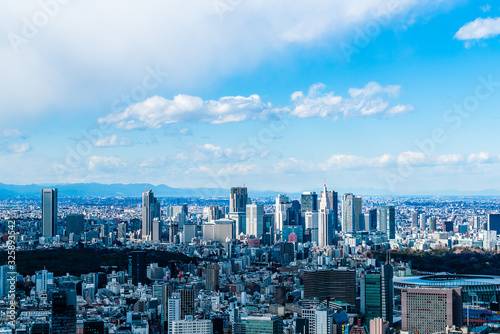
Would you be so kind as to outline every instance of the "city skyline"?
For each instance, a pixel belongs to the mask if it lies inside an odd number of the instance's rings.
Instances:
[[[3,84],[0,142],[0,182],[9,184],[114,183],[148,183],[182,187],[224,188],[245,183],[252,189],[298,192],[326,177],[338,187],[387,189],[394,193],[410,193],[422,191],[499,189],[500,152],[495,144],[500,75],[497,64],[500,7],[495,3],[449,0],[440,2],[376,1],[351,3],[273,4],[262,2],[207,3],[175,4],[129,4],[116,19],[113,29],[105,24],[117,5],[113,2],[101,6],[99,14],[91,1],[47,8],[34,1],[8,4],[0,31],[5,37],[0,49],[1,71],[16,79]],[[88,29],[81,16],[93,18],[93,29]],[[19,99],[28,96],[29,103],[19,106]],[[115,48],[107,48],[107,36],[113,41]],[[49,21],[40,23],[35,19],[47,16]],[[129,25],[131,16],[139,25]],[[251,24],[258,17],[260,25]]]

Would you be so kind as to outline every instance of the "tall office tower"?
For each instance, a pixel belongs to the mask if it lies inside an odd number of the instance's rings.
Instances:
[[[386,234],[389,239],[395,239],[395,206],[378,206],[377,209],[377,230],[378,230]]]
[[[50,334],[50,323],[43,321],[37,320],[37,322],[31,324],[29,333],[32,334]]]
[[[194,290],[192,286],[178,286],[167,283],[163,285],[163,292],[162,299],[163,303],[162,314],[162,322],[166,321],[166,316],[168,315],[168,311],[169,307],[168,300],[174,293],[180,294],[180,319],[184,319],[187,315],[188,316],[194,315]]]
[[[497,231],[495,230],[487,230],[483,231],[483,249],[487,251],[494,251],[497,243]]]
[[[319,205],[319,210],[318,233],[318,247],[325,247],[333,244],[334,232],[334,213],[333,209],[334,205],[331,201],[337,196],[332,194],[336,192],[327,192],[326,182],[325,184],[320,198]]]
[[[304,298],[307,299],[316,297],[321,300],[326,300],[329,298],[334,298],[338,301],[344,302],[352,305],[356,305],[356,275],[355,271],[347,270],[318,270],[314,271],[304,271],[303,275],[304,289]]]
[[[257,238],[262,238],[264,231],[263,221],[264,211],[264,204],[257,204],[248,204],[246,207],[246,234],[250,236],[251,234]]]
[[[117,227],[117,236],[119,239],[122,238],[126,239],[127,237],[127,223],[125,222],[121,222],[123,223],[119,223]]]
[[[211,291],[219,291],[219,265],[217,264],[207,264],[205,271],[206,283],[206,290],[210,292]]]
[[[401,290],[402,322],[402,331],[418,332],[421,334],[429,334],[439,332],[445,332],[446,326],[454,326],[461,327],[463,324],[462,319],[463,305],[461,288],[410,288]]]
[[[318,243],[318,239],[319,219],[319,215],[318,211],[313,211],[311,212],[305,212],[305,223],[304,227],[305,229],[304,242],[309,241],[316,244]]]
[[[168,329],[168,334],[172,334],[173,332],[173,322],[176,321],[181,320],[181,303],[180,294],[178,293],[172,293],[172,295],[167,299],[168,307],[167,315]]]
[[[154,242],[160,242],[162,239],[162,222],[160,218],[154,218],[152,224],[151,237],[151,241]]]
[[[58,195],[58,189],[47,189],[43,188],[42,191],[42,233],[44,237],[53,237],[57,232],[57,219],[58,211],[57,207]]]
[[[285,225],[288,219],[288,209],[292,207],[288,196],[283,194],[279,194],[276,198],[275,207],[275,217],[274,221],[275,225],[274,227],[275,237],[275,241],[281,241],[281,234],[283,229],[283,225]]]
[[[454,230],[454,225],[453,221],[443,221],[442,224],[442,231],[445,232],[453,232]]]
[[[247,191],[247,187],[232,187],[230,190],[230,204],[229,209],[228,218],[234,220],[235,228],[234,230],[237,237],[241,234],[246,234],[246,205],[249,204],[249,200]]]
[[[77,309],[76,298],[76,285],[72,282],[61,282],[58,288],[52,291],[52,333],[67,333],[76,334],[76,313]]]
[[[0,298],[5,298],[15,289],[17,278],[16,266],[8,265],[2,265],[4,266],[0,266]],[[12,291],[10,287],[11,287],[12,283],[14,288]]]
[[[380,318],[375,318],[370,320],[369,323],[369,333],[372,334],[385,334],[387,330],[389,327],[389,323],[385,321],[383,319],[379,317]]]
[[[71,232],[72,233],[76,235],[80,235],[84,232],[85,228],[85,222],[84,215],[82,214],[68,214],[66,217],[66,227],[68,236]]]
[[[213,334],[213,329],[212,320],[200,320],[198,319],[194,320],[193,317],[189,317],[185,320],[174,321],[172,327],[172,334]]]
[[[353,194],[349,193],[342,196],[342,231],[346,233],[353,233],[359,230],[360,222],[360,215],[362,211],[362,201],[361,197],[355,197]]]
[[[420,229],[423,230],[425,230],[426,224],[426,214],[424,213],[420,213],[419,218]]]
[[[132,251],[129,255],[128,269],[128,273],[131,278],[132,276],[132,281],[133,285],[138,285],[138,283],[145,284],[146,280],[146,253],[142,251]]]
[[[265,314],[260,315],[251,315],[247,317],[246,324],[246,334],[264,334],[262,333],[271,334],[283,334],[283,320],[279,317],[275,315]]]
[[[376,208],[374,209],[370,209],[368,215],[369,213],[369,227],[370,231],[374,231],[377,230],[377,210]]]
[[[318,195],[314,192],[304,192],[301,196],[301,224],[304,230],[304,236],[303,241],[305,242],[309,241],[317,244],[318,240],[317,236],[318,232]]]
[[[274,242],[274,214],[264,214],[263,217],[263,224],[264,228],[263,235],[262,243],[265,245],[272,245]]]
[[[417,211],[413,211],[411,214],[411,227],[414,228],[418,228],[418,213]]]
[[[316,193],[314,192],[304,192],[301,196],[301,212],[310,212],[317,211],[318,209],[318,198]]]
[[[35,280],[36,278],[35,285],[36,293],[39,298],[43,299],[47,298],[47,294],[50,286],[54,283],[53,278],[54,277],[52,272],[48,272],[48,271],[44,269],[45,270],[37,271],[35,274]]]
[[[220,206],[214,205],[210,205],[209,207],[208,218],[208,222],[214,221],[219,219],[223,218],[223,216],[222,212],[219,207]]]
[[[437,229],[437,221],[436,217],[430,217],[430,220],[429,227],[431,231],[436,231]]]
[[[361,312],[365,314],[366,321],[376,318],[382,318],[389,322],[389,326],[392,327],[393,319],[393,304],[394,296],[393,292],[394,288],[393,279],[393,270],[391,264],[382,264],[380,272],[370,272],[366,274],[361,282]]]
[[[142,239],[148,241],[152,241],[153,227],[153,220],[156,218],[160,219],[161,213],[160,204],[151,189],[143,193],[142,202]]]
[[[478,230],[481,228],[480,217],[478,216],[474,216],[473,219],[473,229]]]
[[[229,212],[231,213],[242,212],[242,213],[246,212],[246,205],[249,204],[249,200],[246,187],[232,187],[230,190],[230,205]]]
[[[328,334],[336,332],[334,328],[335,324],[334,313],[327,308],[321,308],[315,310],[315,317],[314,321],[315,333],[320,334]]]
[[[497,231],[497,235],[500,231],[500,214],[488,214],[487,223],[487,230],[490,231],[494,230]]]

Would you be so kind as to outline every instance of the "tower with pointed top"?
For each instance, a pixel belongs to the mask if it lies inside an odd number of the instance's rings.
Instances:
[[[326,184],[326,179],[325,179],[323,191],[321,193],[319,204],[319,208],[318,213],[319,217],[318,222],[318,246],[323,247],[333,244],[334,235],[335,231],[337,212],[337,204],[338,196],[335,191],[328,191]]]

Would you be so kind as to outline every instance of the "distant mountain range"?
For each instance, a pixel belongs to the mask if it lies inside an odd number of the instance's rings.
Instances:
[[[223,197],[227,198],[229,195],[229,189],[217,188],[175,188],[164,185],[155,186],[151,184],[142,183],[140,184],[115,184],[81,183],[72,184],[12,185],[4,184],[0,183],[0,197],[40,197],[42,188],[58,188],[59,197],[140,197],[142,193],[146,190],[152,189],[157,197],[202,197],[206,198],[217,197]],[[339,188],[335,190],[341,194],[349,192],[356,195],[373,196],[454,196],[500,196],[500,191],[495,189],[488,189],[480,191],[461,191],[451,190],[420,192],[401,194],[403,193],[392,193],[388,190],[384,189],[362,188],[355,188],[347,189]],[[293,198],[299,197],[301,193],[294,193],[274,191],[256,191],[249,189],[249,195],[252,197],[274,197],[281,193],[285,193]],[[311,189],[319,193],[321,189]]]

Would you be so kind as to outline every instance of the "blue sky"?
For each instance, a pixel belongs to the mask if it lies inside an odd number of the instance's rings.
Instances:
[[[0,110],[0,182],[17,184],[90,182],[113,183],[160,183],[176,187],[228,187],[243,184],[254,190],[303,191],[320,187],[325,177],[330,187],[390,189],[394,194],[443,189],[467,190],[500,189],[499,109],[500,101],[500,1],[416,1],[412,0],[308,1],[221,0],[149,1],[145,4],[134,1],[85,1],[42,0],[4,3],[0,5]]]

